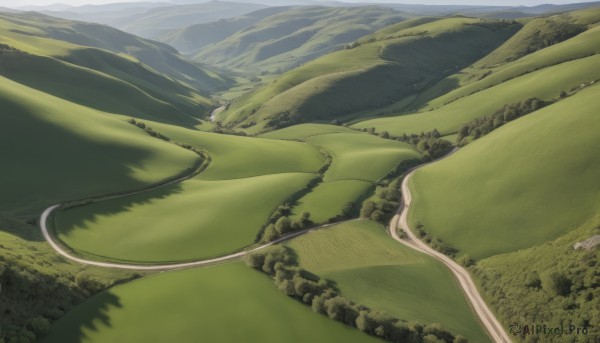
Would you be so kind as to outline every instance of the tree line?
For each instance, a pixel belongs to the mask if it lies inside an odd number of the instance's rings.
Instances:
[[[484,136],[507,123],[542,108],[548,104],[541,99],[532,97],[519,102],[504,105],[493,113],[487,116],[476,118],[461,127],[458,133],[456,141],[459,146],[464,146]]]
[[[436,324],[425,325],[417,322],[408,322],[394,317],[384,312],[376,311],[365,306],[357,304],[340,295],[329,282],[312,273],[297,266],[289,248],[281,246],[276,246],[267,250],[246,255],[246,265],[263,272],[272,277],[277,288],[285,294],[311,307],[313,311],[350,326],[357,328],[363,332],[392,342],[415,343],[427,342],[432,343],[464,343],[468,341],[462,335],[456,335]]]

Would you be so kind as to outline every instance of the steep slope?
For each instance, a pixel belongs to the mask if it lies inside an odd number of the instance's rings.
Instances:
[[[461,254],[467,254],[477,259],[530,247],[556,238],[597,215],[600,207],[600,186],[597,182],[600,168],[596,147],[600,142],[597,132],[600,122],[596,109],[600,106],[600,86],[596,85],[583,90],[568,98],[510,123],[504,126],[445,160],[419,170],[414,176],[411,187],[415,189],[410,221],[424,225],[423,229],[459,250]]]
[[[272,72],[286,70],[334,50],[339,50],[346,44],[358,38],[385,26],[403,20],[401,14],[384,8],[372,6],[362,7],[341,7],[337,8],[325,7],[306,7],[294,8],[268,17],[218,43],[207,46],[192,55],[195,60],[230,68],[247,70]]]
[[[122,114],[187,126],[195,126],[198,118],[207,115],[212,105],[211,101],[193,88],[166,76],[141,63],[129,55],[113,53],[107,50],[77,45],[48,37],[38,26],[42,26],[47,20],[29,16],[0,15],[1,48],[0,61],[0,74],[6,77],[31,87],[79,104],[103,111]],[[50,24],[56,24],[56,20],[50,20]]]
[[[562,92],[568,92],[600,78],[600,73],[597,68],[600,49],[600,26],[600,7],[559,16],[570,18],[584,27],[584,32],[564,41],[528,54],[513,61],[509,56],[516,58],[521,55],[518,47],[527,45],[528,39],[521,39],[530,35],[520,33],[532,31],[527,25],[510,40],[491,54],[474,64],[446,78],[418,95],[393,104],[382,110],[370,111],[369,115],[384,115],[387,117],[359,122],[353,126],[357,128],[374,128],[398,135],[428,131],[436,128],[445,135],[458,131],[461,125],[474,118],[489,115],[504,105],[521,101],[528,97],[537,97],[547,100],[557,99]],[[485,61],[496,60],[501,55],[502,63],[492,66],[486,65]],[[554,25],[550,20],[550,28]],[[392,113],[402,114],[397,116]]]
[[[400,31],[390,39],[378,40],[324,56],[284,74],[270,84],[240,98],[227,107],[225,124],[231,126],[246,127],[255,126],[248,130],[252,132],[287,126],[303,121],[326,120],[388,105],[425,89],[446,76],[471,64],[492,51],[516,32],[520,25],[498,21],[486,21],[468,18],[449,18],[409,28],[406,32]]]
[[[34,13],[27,13],[15,15],[0,15],[4,26],[8,25],[11,32],[16,33],[23,30],[34,37],[48,38],[68,42],[76,45],[99,48],[118,54],[127,54],[157,71],[206,92],[223,89],[230,85],[231,80],[197,64],[187,61],[172,48],[164,44],[137,37],[107,26],[66,20],[62,20]]]
[[[170,31],[156,37],[157,40],[173,46],[181,52],[185,54],[191,53],[210,44],[219,42],[239,31],[244,29],[269,16],[285,11],[289,10],[289,7],[272,7],[259,10],[238,17],[205,23],[197,24],[180,29]]]

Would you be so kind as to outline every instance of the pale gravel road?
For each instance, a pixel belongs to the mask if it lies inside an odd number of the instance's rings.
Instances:
[[[472,308],[483,324],[488,333],[495,343],[510,343],[512,342],[502,325],[488,307],[478,291],[467,270],[461,266],[449,257],[435,250],[418,238],[411,230],[408,224],[407,217],[411,202],[411,194],[407,183],[418,168],[411,171],[403,180],[401,187],[403,197],[402,202],[401,211],[393,217],[390,222],[389,231],[392,237],[397,241],[411,248],[429,255],[440,261],[451,270],[458,282]],[[405,232],[407,239],[400,238],[397,232],[398,227]]]

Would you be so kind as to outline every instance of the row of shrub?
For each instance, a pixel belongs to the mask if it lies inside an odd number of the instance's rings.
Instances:
[[[140,121],[136,121],[133,117],[128,120],[128,123],[132,124],[146,131],[150,136],[161,139],[166,141],[170,141],[170,138],[154,130],[149,126],[147,126],[144,122]]]
[[[313,311],[350,326],[355,327],[368,334],[393,342],[413,343],[430,342],[463,343],[468,341],[463,337],[452,333],[442,328],[437,324],[425,325],[415,322],[407,322],[394,317],[386,313],[372,310],[365,306],[357,304],[340,295],[327,281],[299,267],[295,263],[289,248],[281,246],[276,246],[267,250],[247,255],[246,260],[247,265],[271,276],[277,288],[287,295],[311,307]]]

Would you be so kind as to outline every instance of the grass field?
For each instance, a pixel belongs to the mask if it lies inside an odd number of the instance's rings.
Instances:
[[[564,100],[512,122],[458,152],[445,160],[419,170],[412,179],[413,201],[409,218],[413,226],[417,221],[424,224],[424,230],[454,247],[476,259],[526,248],[557,238],[597,214],[600,203],[600,186],[597,181],[600,162],[597,157],[599,117],[596,110],[600,105],[600,87],[596,85],[583,90]]]
[[[309,308],[282,294],[268,277],[251,269],[240,263],[205,268],[163,273],[111,289],[89,300],[69,313],[55,325],[49,336],[42,341],[46,343],[61,342],[166,342],[263,342],[267,343],[292,342],[378,342],[378,340],[349,327],[316,314]]]
[[[325,134],[336,133],[356,133],[356,131],[342,126],[323,124],[307,123],[309,124],[300,124],[263,134],[259,137],[287,140],[304,140],[309,137]]]
[[[259,138],[235,136],[195,131],[169,125],[161,125],[157,123],[149,123],[153,128],[177,141],[184,142],[200,149],[206,150],[211,157],[211,164],[198,178],[205,180],[218,180],[239,178],[271,174],[293,172],[316,172],[325,162],[325,158],[316,147],[309,144],[299,142],[279,141]]]
[[[138,188],[177,175],[194,166],[200,160],[194,153],[151,137],[138,128],[100,112],[62,100],[0,77],[0,106],[3,110],[0,119],[0,148],[3,164],[0,181],[0,211],[7,215],[36,214],[46,206],[65,200],[109,192]]]
[[[311,214],[310,219],[316,223],[324,223],[330,219],[342,214],[344,207],[349,203],[359,198],[367,192],[372,186],[371,182],[352,180],[339,180],[322,183],[309,193],[298,201],[297,205],[293,207],[292,214],[292,218],[299,218],[303,212],[308,212]]]
[[[300,237],[286,244],[297,253],[300,266],[320,276],[333,281],[344,297],[377,310],[385,311],[401,319],[416,320],[427,323],[440,323],[443,327],[467,337],[470,342],[490,342],[488,337],[473,316],[472,312],[461,291],[448,270],[438,262],[391,239],[380,225],[369,221],[352,221]]]
[[[413,158],[419,158],[420,154],[408,144],[396,141],[383,139],[369,134],[353,133],[335,133],[310,137],[306,141],[324,148],[331,154],[333,161],[329,169],[325,174],[324,181],[347,180],[377,181],[385,176],[397,166],[401,161]]]
[[[220,255],[241,249],[253,243],[262,226],[271,214],[286,198],[303,187],[315,176],[309,173],[282,173],[251,178],[217,181],[189,180],[180,184],[124,198],[96,203],[59,212],[55,219],[56,232],[59,238],[69,246],[82,253],[110,259],[143,262],[154,262],[195,260]]]

